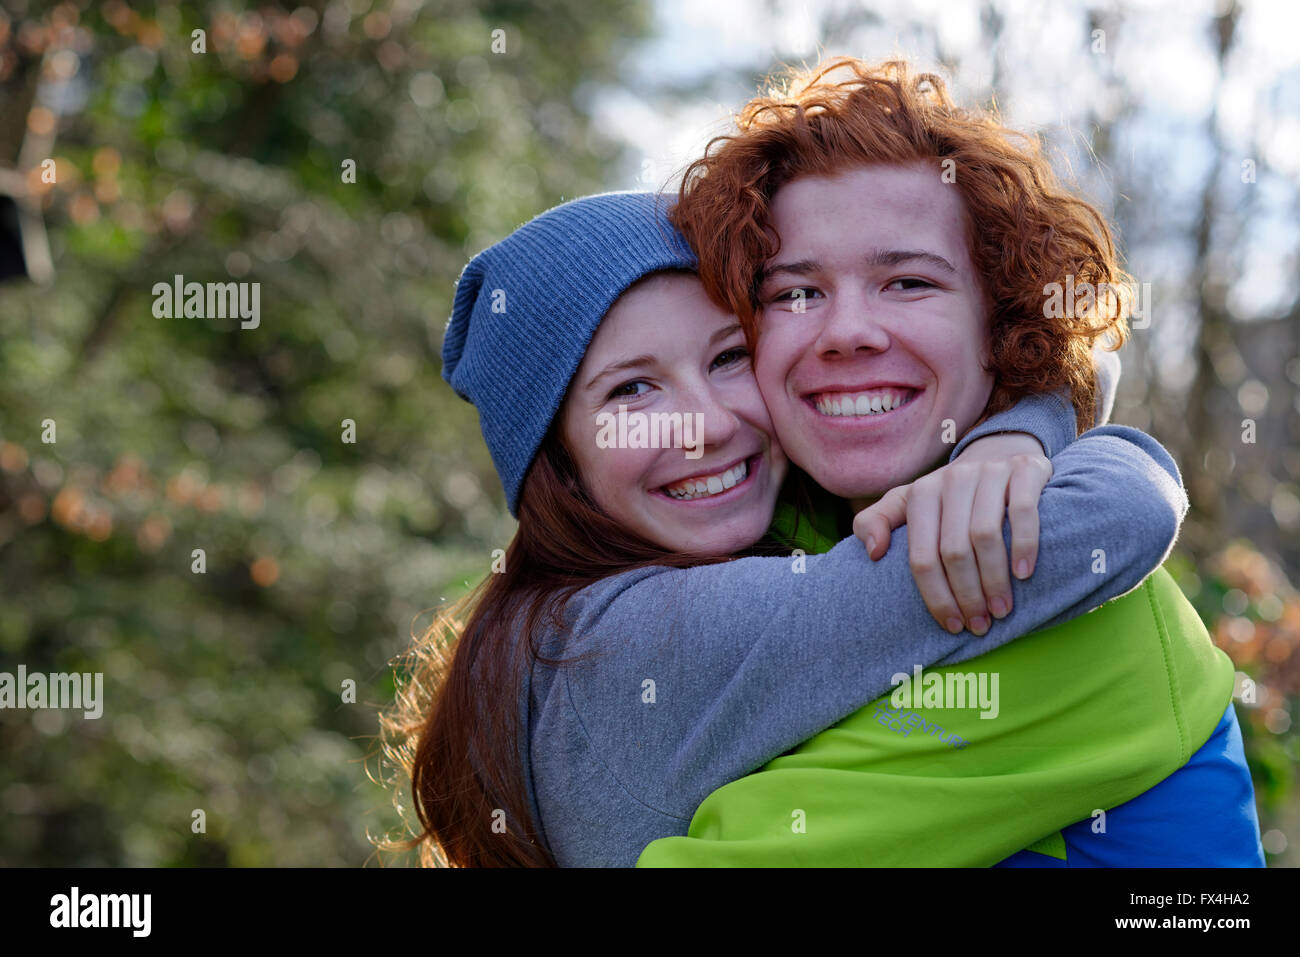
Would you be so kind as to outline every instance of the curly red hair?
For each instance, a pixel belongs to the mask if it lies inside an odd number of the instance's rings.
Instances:
[[[699,274],[714,301],[739,316],[752,343],[756,339],[759,282],[764,264],[777,252],[780,243],[770,225],[770,203],[780,187],[800,176],[830,175],[855,166],[933,161],[952,174],[967,211],[969,251],[990,307],[990,370],[996,382],[985,414],[1001,411],[1025,395],[1069,388],[1081,431],[1093,426],[1097,384],[1091,353],[1095,341],[1106,335],[1114,349],[1125,341],[1131,282],[1119,264],[1110,228],[1094,206],[1066,191],[1059,183],[1037,139],[1005,128],[992,113],[956,107],[939,76],[913,73],[904,61],[890,61],[875,66],[846,56],[809,70],[788,72],[785,82],[750,101],[740,113],[735,134],[715,138],[686,172],[671,218],[699,255]],[[1097,290],[1076,310],[1049,309],[1048,289],[1072,276],[1076,288]]]

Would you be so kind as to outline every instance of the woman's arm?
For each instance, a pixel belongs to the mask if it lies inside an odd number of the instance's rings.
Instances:
[[[696,811],[687,834],[655,840],[646,847],[637,866],[710,867],[799,866],[988,866],[1048,836],[1106,810],[1110,830],[1091,839],[1116,854],[1124,847],[1135,861],[1144,853],[1168,854],[1169,830],[1153,829],[1128,802],[1157,784],[1166,796],[1199,787],[1180,771],[1202,744],[1201,760],[1215,760],[1213,739],[1233,690],[1233,664],[1212,640],[1168,573],[1160,568],[1133,591],[1098,609],[955,666],[926,669],[927,681],[945,681],[946,675],[995,677],[996,718],[940,695],[926,704],[896,705],[888,694],[751,773],[712,792]],[[1196,805],[1200,816],[1226,814],[1233,803],[1203,788]],[[792,828],[792,809],[799,809],[802,827]]]
[[[888,555],[872,564],[857,538],[846,539],[825,555],[790,559],[754,558],[689,569],[649,568],[613,577],[579,592],[570,605],[571,625],[561,653],[566,657],[592,652],[596,657],[564,666],[567,702],[592,748],[620,784],[639,801],[666,814],[688,817],[710,791],[760,766],[892,688],[891,676],[923,666],[961,662],[1025,634],[1081,614],[1137,586],[1168,555],[1188,504],[1176,467],[1160,444],[1137,430],[1112,425],[1092,431],[1059,453],[1040,503],[1042,530],[1039,563],[1032,580],[1015,582],[1015,610],[981,638],[950,634],[933,621],[913,582],[904,527],[894,532]]]
[[[1077,420],[1068,391],[1054,393],[1032,394],[1021,398],[1013,406],[982,421],[965,433],[954,447],[948,462],[956,461],[973,442],[990,435],[1011,432],[1027,433],[1038,439],[1046,456],[1051,458],[1077,438]],[[1121,372],[1121,364],[1117,352],[1102,349],[1098,344],[1092,352],[1097,379],[1096,426],[1108,425]]]
[[[1051,471],[1047,459],[1076,439],[1077,418],[1067,390],[1058,393],[1026,396],[1010,408],[978,424],[962,437],[949,458],[949,466],[961,462],[962,468],[943,469],[912,484],[904,513],[888,506],[897,504],[898,489],[858,516],[853,526],[872,558],[883,556],[891,529],[906,521],[912,527],[909,546],[915,581],[934,619],[954,633],[965,627],[982,637],[992,619],[1005,617],[1013,607],[1009,573],[1014,566],[1017,578],[1029,578],[1036,561],[1038,541],[1038,497]],[[1096,409],[1097,425],[1107,423],[1121,371],[1118,356],[1097,346],[1093,354],[1098,386]],[[1011,524],[1010,562],[1004,548],[1001,531],[1005,516]]]

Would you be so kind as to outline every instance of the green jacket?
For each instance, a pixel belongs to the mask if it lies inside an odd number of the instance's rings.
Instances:
[[[981,718],[979,709],[898,707],[885,695],[755,772],[714,791],[696,810],[687,836],[655,840],[644,849],[637,866],[990,866],[1025,847],[1063,859],[1065,846],[1059,829],[1135,798],[1179,769],[1211,735],[1231,700],[1235,669],[1226,654],[1214,646],[1201,621],[1168,573],[1160,568],[1137,589],[1084,616],[1025,637],[960,665],[926,670],[926,675],[998,674],[999,712],[994,719]],[[826,528],[793,539],[810,551],[821,551],[833,532]],[[789,512],[777,516],[776,529],[791,532]]]

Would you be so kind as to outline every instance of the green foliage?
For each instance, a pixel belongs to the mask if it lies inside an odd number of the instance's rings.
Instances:
[[[30,3],[7,23],[0,116],[38,114],[52,85],[39,66],[60,49],[77,50],[76,69],[64,88],[83,91],[85,104],[58,117],[55,184],[33,183],[49,228],[56,275],[49,287],[11,280],[0,290],[0,670],[104,672],[104,718],[54,711],[0,712],[0,863],[11,865],[355,865],[373,857],[368,837],[394,826],[389,793],[366,779],[377,709],[392,701],[390,659],[406,647],[416,614],[468,590],[512,532],[473,412],[439,380],[438,350],[456,275],[470,254],[561,199],[598,190],[617,149],[583,114],[582,84],[607,80],[647,19],[641,4],[417,2],[108,4]],[[152,287],[179,274],[194,282],[260,282],[261,325],[244,330],[237,319],[155,318]],[[21,123],[0,131],[0,165],[18,156]],[[206,811],[206,834],[191,833],[192,810]],[[194,29],[206,30],[206,54],[191,52]],[[357,682],[356,704],[340,701],[345,679]],[[355,420],[356,444],[341,441],[343,419]],[[506,52],[492,53],[492,30],[505,30]],[[45,419],[55,420],[56,443],[40,441]],[[205,549],[206,574],[190,570],[197,548]],[[343,161],[355,160],[355,183],[344,182]]]
[[[1231,542],[1205,560],[1198,569],[1184,556],[1172,557],[1168,566],[1220,647],[1231,657],[1239,672],[1233,701],[1240,719],[1245,750],[1252,771],[1262,831],[1274,827],[1285,831],[1297,797],[1297,755],[1300,751],[1300,727],[1292,721],[1300,694],[1300,597],[1282,569],[1245,540]]]

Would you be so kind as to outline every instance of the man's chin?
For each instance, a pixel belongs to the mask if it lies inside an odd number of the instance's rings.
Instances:
[[[873,456],[871,462],[847,462],[832,470],[805,467],[805,471],[826,491],[844,499],[877,498],[896,486],[908,483],[921,473],[911,474],[911,464],[901,468],[880,469],[881,460]]]
[[[825,490],[838,497],[852,501],[867,500],[868,504],[878,498],[897,485],[906,483],[906,480],[889,484],[886,479],[865,480],[860,476],[826,475],[819,477],[815,472],[809,471],[810,476]]]
[[[846,460],[833,470],[803,466],[805,472],[826,491],[853,502],[864,501],[869,504],[894,488],[910,483],[947,463],[950,446],[936,452],[933,462],[929,460],[933,450],[927,450],[924,456],[910,455],[906,461],[881,471],[882,460],[891,458],[886,454],[861,461]],[[899,456],[893,456],[893,461],[898,462]]]

